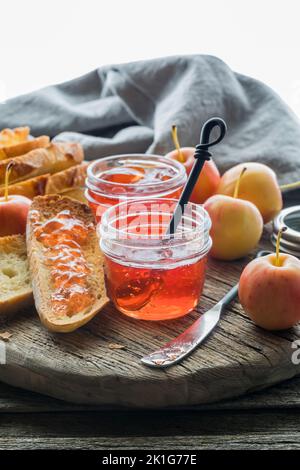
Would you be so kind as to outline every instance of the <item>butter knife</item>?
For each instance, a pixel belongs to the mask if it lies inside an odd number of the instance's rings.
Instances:
[[[150,354],[143,357],[141,361],[144,365],[155,368],[165,368],[175,364],[181,361],[203,342],[206,337],[211,333],[218,323],[224,308],[238,295],[238,283],[212,308],[195,321],[193,324],[177,337],[158,350]],[[272,252],[263,250],[257,253],[256,257],[264,256]]]

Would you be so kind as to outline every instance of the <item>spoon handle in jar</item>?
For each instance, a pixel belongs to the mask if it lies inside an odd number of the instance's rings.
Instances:
[[[238,295],[238,283],[213,307],[198,319],[187,329],[176,338],[158,350],[146,356],[141,359],[142,363],[150,367],[159,368],[166,368],[179,362],[193,351],[196,347],[200,345],[211,332],[219,322],[223,309],[227,305]],[[256,258],[270,254],[270,251],[261,250],[256,254]]]

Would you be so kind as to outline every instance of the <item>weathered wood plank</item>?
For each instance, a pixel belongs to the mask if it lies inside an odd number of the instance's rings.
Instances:
[[[287,433],[283,435],[275,433],[267,435],[262,434],[258,435],[234,436],[229,435],[225,436],[168,436],[163,439],[155,437],[111,438],[102,437],[98,438],[91,437],[71,438],[31,438],[8,440],[0,437],[0,450],[93,450],[117,451],[120,450],[138,450],[161,451],[162,449],[171,451],[180,450],[300,450],[299,437],[299,433]]]
[[[1,428],[0,449],[37,449],[41,448],[70,449],[150,449],[247,449],[300,449],[300,432],[299,428],[300,418],[299,409],[282,412],[210,412],[132,412],[110,412],[41,414],[31,415],[1,415],[0,420]]]
[[[1,414],[0,419],[2,437],[13,438],[39,437],[42,435],[49,438],[68,437],[79,437],[83,435],[87,437],[117,437],[187,435],[242,435],[258,433],[262,432],[266,434],[271,432],[282,433],[288,432],[300,433],[300,410],[288,410],[246,411],[242,412],[234,411],[185,411],[177,412],[165,410],[113,411],[100,411],[64,413],[41,413],[33,415],[26,415],[25,421],[22,414]]]

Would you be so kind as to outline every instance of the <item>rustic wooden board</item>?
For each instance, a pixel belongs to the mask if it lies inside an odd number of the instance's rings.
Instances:
[[[6,344],[7,364],[0,366],[0,381],[75,403],[105,405],[116,405],[128,407],[158,407],[209,403],[266,387],[292,377],[300,373],[300,365],[292,365],[291,356],[294,351],[291,346],[293,340],[300,337],[300,326],[289,331],[273,334],[255,327],[245,315],[237,301],[227,310],[215,331],[198,350],[181,364],[165,370],[148,369],[139,362],[141,357],[177,335],[189,325],[203,312],[210,308],[238,279],[243,266],[248,260],[242,262],[224,263],[210,261],[205,288],[198,310],[180,320],[156,323],[135,321],[120,314],[110,305],[85,327],[71,334],[52,334],[42,327],[35,312],[22,312],[8,323],[1,326],[0,331],[8,331],[14,335]],[[111,342],[123,345],[124,349],[109,349]]]
[[[235,398],[223,400],[217,402],[204,404],[169,407],[167,408],[175,413],[180,413],[184,411],[228,411],[267,410],[274,409],[279,410],[300,409],[300,398],[299,394],[300,382],[300,377],[298,376],[262,390],[253,392]],[[2,382],[0,385],[0,414],[13,414],[17,413],[21,415],[27,414],[67,412],[80,412],[101,411],[110,413],[111,411],[120,410],[132,413],[132,409],[128,409],[117,405],[87,405],[67,402],[46,396],[38,393],[8,385]]]

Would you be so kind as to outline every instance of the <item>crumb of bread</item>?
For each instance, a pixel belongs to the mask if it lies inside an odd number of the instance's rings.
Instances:
[[[8,342],[13,335],[11,335],[13,334],[6,331],[2,333],[0,333],[0,339],[6,342]]]
[[[123,349],[126,347],[123,345],[114,343],[110,343],[108,346],[109,349]]]

